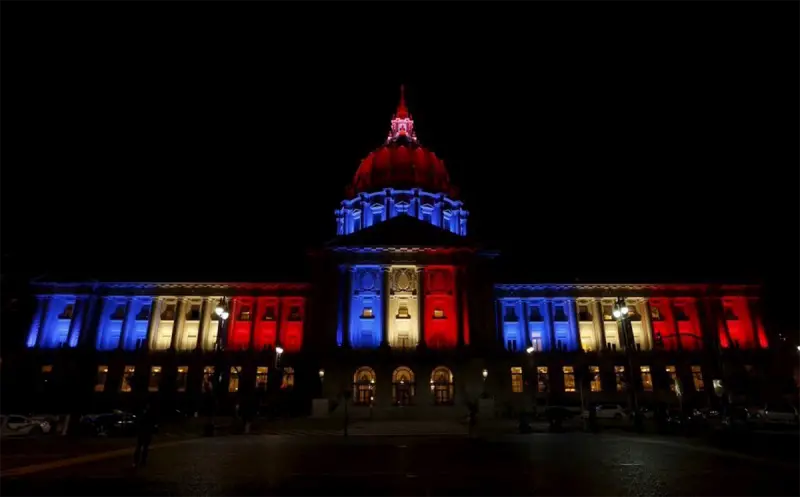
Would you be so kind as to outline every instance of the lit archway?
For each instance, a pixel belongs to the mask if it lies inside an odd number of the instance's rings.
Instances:
[[[353,382],[353,402],[356,404],[370,405],[374,398],[376,378],[374,370],[369,367],[362,367],[355,371]]]
[[[393,403],[396,405],[410,405],[415,393],[415,379],[413,371],[409,368],[404,366],[399,367],[393,372],[392,379],[393,386],[392,390]]]
[[[440,405],[448,405],[453,403],[454,393],[454,380],[453,375],[450,369],[442,366],[433,369],[430,382],[432,393],[433,391],[435,404]]]

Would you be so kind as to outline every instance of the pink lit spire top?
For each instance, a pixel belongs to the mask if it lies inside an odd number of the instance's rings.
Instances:
[[[402,137],[416,143],[417,140],[414,129],[414,122],[410,113],[406,105],[404,91],[404,85],[400,86],[400,101],[397,107],[396,113],[391,122],[391,130],[387,139],[387,143],[397,140]]]

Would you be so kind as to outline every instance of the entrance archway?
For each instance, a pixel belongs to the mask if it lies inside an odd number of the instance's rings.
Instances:
[[[435,404],[440,405],[451,405],[454,400],[454,382],[453,375],[450,369],[443,366],[441,366],[434,369],[432,373],[430,382],[432,391],[434,395]]]
[[[393,390],[392,394],[393,398],[393,402],[395,405],[404,406],[410,405],[415,394],[415,379],[413,371],[409,368],[404,366],[400,366],[394,371],[392,376]]]
[[[376,376],[374,370],[369,367],[362,367],[355,371],[353,382],[353,403],[361,405],[370,405],[374,399]]]

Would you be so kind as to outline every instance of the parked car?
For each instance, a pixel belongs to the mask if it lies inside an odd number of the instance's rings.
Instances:
[[[4,415],[0,417],[0,436],[4,437],[11,436],[20,436],[44,434],[51,432],[51,426],[49,422],[45,420],[38,420],[19,415]]]
[[[136,417],[134,414],[122,411],[114,411],[110,413],[90,414],[82,416],[80,422],[80,431],[85,434],[105,436],[126,436],[133,435],[136,430]]]
[[[798,410],[790,404],[784,403],[769,403],[762,408],[758,408],[755,412],[754,418],[757,423],[780,424],[798,424]]]
[[[609,404],[598,404],[588,409],[592,409],[595,409],[596,415],[598,419],[615,419],[620,420],[627,417],[627,412],[621,405],[608,403]],[[583,410],[582,416],[585,418],[589,418],[589,410]]]

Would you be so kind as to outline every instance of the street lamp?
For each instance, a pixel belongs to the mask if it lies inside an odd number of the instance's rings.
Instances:
[[[628,382],[631,399],[631,405],[633,409],[634,421],[637,427],[640,427],[641,417],[639,410],[637,394],[634,379],[633,363],[632,354],[635,346],[630,325],[630,310],[626,304],[624,298],[618,297],[613,309],[612,314],[618,321],[618,332],[623,338],[628,366]]]
[[[482,376],[484,380],[485,381],[488,375],[488,371],[487,369],[483,369],[482,374]]]
[[[525,350],[530,358],[532,372],[532,376],[534,381],[533,388],[533,417],[535,422],[537,416],[538,390],[539,387],[538,374],[537,368],[536,370],[535,356],[534,352],[536,351],[535,347],[530,346]]]
[[[324,381],[325,371],[324,369],[319,369],[318,374],[321,381]]]
[[[229,317],[228,304],[226,298],[224,297],[218,301],[214,309],[214,313],[219,319],[214,347],[216,358],[214,370],[213,390],[211,393],[213,402],[211,407],[211,417],[206,429],[208,435],[214,435],[215,423],[214,419],[218,408],[219,398],[222,394],[223,364],[222,353],[222,338],[225,332],[225,321]]]

